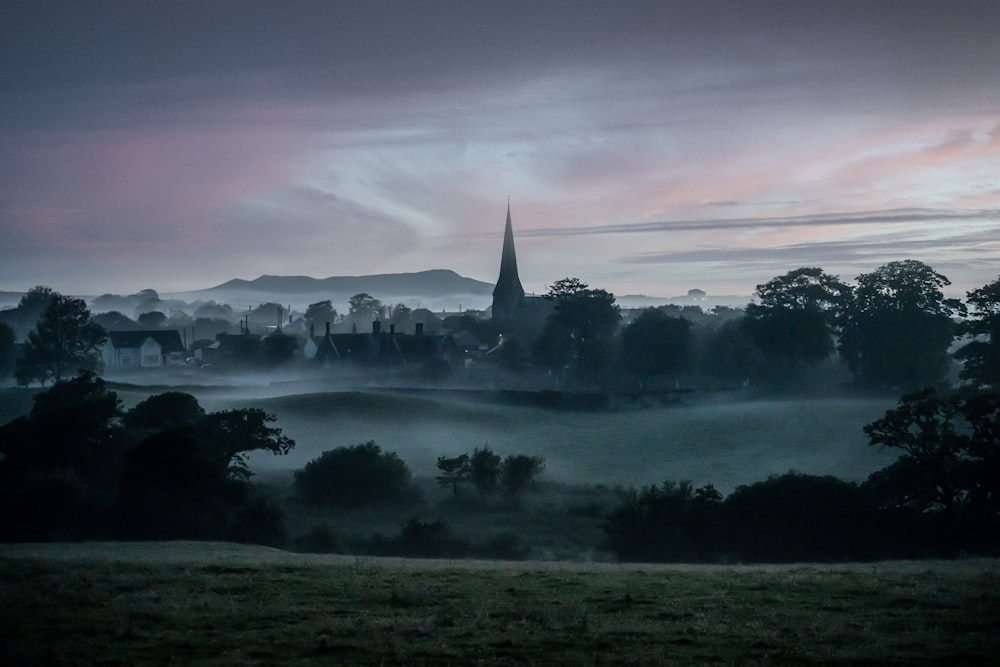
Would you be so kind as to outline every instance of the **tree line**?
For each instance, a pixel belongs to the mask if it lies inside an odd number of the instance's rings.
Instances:
[[[326,450],[295,473],[290,501],[318,507],[355,508],[388,503],[411,515],[398,534],[349,542],[325,522],[291,540],[281,502],[252,482],[246,459],[251,452],[288,453],[295,443],[273,424],[277,418],[257,408],[206,413],[191,394],[170,391],[152,396],[127,411],[102,379],[86,372],[37,393],[31,412],[0,427],[0,538],[4,541],[103,539],[222,539],[312,550],[399,555],[525,557],[531,552],[517,533],[499,533],[478,544],[453,533],[442,520],[424,521],[413,514],[426,505],[405,461],[372,442]],[[841,561],[996,554],[1000,548],[1000,389],[966,387],[952,390],[924,389],[901,397],[897,406],[863,428],[870,445],[897,449],[898,459],[859,484],[824,476],[790,473],[736,488],[727,498],[709,484],[698,488],[683,480],[621,491],[617,505],[586,513],[602,526],[605,540],[594,547],[624,560],[724,562]],[[457,456],[438,456],[436,483],[446,490],[453,511],[528,512],[520,503],[544,469],[544,458],[522,454],[500,455],[485,446]]]
[[[981,384],[1000,383],[1000,353],[996,344],[1000,320],[1000,279],[969,292],[965,302],[943,296],[949,279],[916,259],[892,262],[859,276],[852,286],[816,267],[800,267],[755,287],[755,300],[742,310],[718,307],[707,313],[696,307],[664,306],[642,310],[623,325],[622,314],[613,294],[570,277],[554,282],[545,297],[551,308],[542,322],[483,320],[476,311],[450,316],[437,324],[452,331],[466,331],[477,339],[498,343],[490,357],[512,377],[570,388],[637,389],[719,383],[781,386],[809,374],[836,356],[847,366],[858,385],[910,390],[946,382],[956,359],[961,365],[960,380]],[[82,301],[39,286],[25,295],[15,312],[18,322],[36,317],[20,355],[16,354],[12,328],[0,322],[0,372],[13,372],[20,384],[58,380],[79,370],[96,370],[106,333]],[[263,347],[257,363],[272,366],[289,361],[295,354],[294,336],[280,336]],[[386,314],[383,304],[369,294],[352,296],[350,319],[368,321]],[[319,322],[337,317],[329,301],[310,305],[305,322]],[[401,304],[389,310],[400,323],[412,321],[414,313]],[[956,352],[951,349],[956,340],[963,342]]]

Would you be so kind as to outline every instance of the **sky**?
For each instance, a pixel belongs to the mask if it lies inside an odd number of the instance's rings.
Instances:
[[[41,283],[66,294],[130,294],[149,287],[166,293],[211,287],[233,278],[253,279],[262,274],[322,277],[446,269],[487,282],[495,282],[509,200],[522,283],[532,293],[568,275],[620,295],[674,296],[696,287],[712,294],[750,294],[756,285],[800,266],[818,266],[849,281],[895,259],[921,259],[949,278],[958,296],[1000,277],[1000,2],[964,0],[593,2],[588,0],[259,2],[254,0],[61,2],[6,0],[0,4],[0,290],[22,291]]]

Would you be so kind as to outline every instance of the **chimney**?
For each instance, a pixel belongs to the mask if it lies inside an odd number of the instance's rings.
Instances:
[[[372,336],[379,336],[381,332],[381,323],[378,319],[372,322]]]
[[[415,335],[418,336],[422,336],[424,332],[424,324],[421,322],[419,322],[415,324]]]
[[[325,325],[326,336],[329,336],[330,334],[330,322],[326,322]]]
[[[390,332],[389,330],[390,335],[394,335],[395,333],[395,324],[390,324]]]

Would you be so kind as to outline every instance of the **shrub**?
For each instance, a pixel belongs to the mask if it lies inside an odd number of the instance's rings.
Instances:
[[[694,490],[690,482],[684,481],[678,483],[667,481],[662,486],[652,485],[637,492],[633,490],[623,493],[623,503],[609,514],[603,524],[606,540],[604,546],[613,551],[621,560],[673,562],[714,560],[717,556],[716,545],[718,538],[720,495],[713,487],[707,486]]]
[[[419,489],[413,484],[409,467],[393,452],[384,452],[372,440],[364,444],[338,448],[324,452],[295,474],[295,490],[300,499],[308,504],[354,507],[387,502],[394,503],[412,502],[419,499]]]
[[[819,561],[846,561],[871,559],[878,540],[875,525],[877,510],[869,504],[863,491],[855,484],[829,476],[816,476],[790,472],[747,486],[740,486],[725,500],[724,507],[727,527],[726,536],[733,557],[742,561],[785,562],[806,560]]]

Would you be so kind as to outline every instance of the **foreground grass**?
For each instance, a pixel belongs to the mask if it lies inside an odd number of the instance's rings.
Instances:
[[[187,543],[0,546],[0,658],[3,664],[437,664],[941,664],[996,664],[1000,649],[1000,565],[997,561],[907,562],[836,566],[630,566],[382,560],[300,555],[254,547]]]

